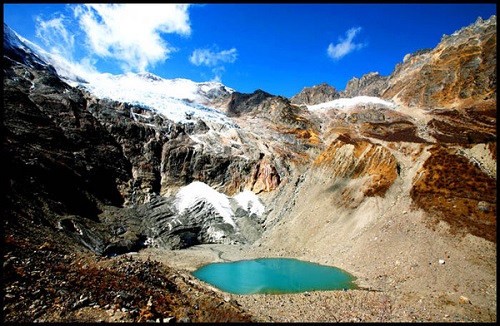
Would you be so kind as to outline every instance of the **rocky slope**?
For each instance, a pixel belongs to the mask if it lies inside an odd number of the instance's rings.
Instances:
[[[381,93],[382,97],[396,99],[407,106],[455,108],[461,109],[470,106],[471,101],[486,101],[492,98],[496,98],[496,15],[487,20],[479,18],[475,23],[456,32],[449,36],[445,35],[436,48],[422,53],[406,56],[402,64],[399,64],[389,78],[388,88]]]
[[[296,104],[302,104],[311,105],[328,102],[336,99],[341,97],[339,92],[334,87],[329,85],[325,83],[311,87],[305,87],[302,91],[295,95],[290,98],[291,103]]]
[[[250,299],[234,296],[225,299],[218,291],[198,293],[207,289],[184,273],[203,263],[220,260],[223,252],[230,253],[228,260],[266,256],[288,256],[340,267],[355,275],[363,287],[384,293],[373,297],[386,302],[383,310],[358,307],[358,320],[331,314],[337,320],[443,321],[439,309],[456,321],[496,321],[496,16],[476,22],[446,38],[435,48],[408,55],[388,78],[371,73],[349,82],[345,91],[338,92],[327,85],[305,89],[290,100],[260,90],[247,95],[219,88],[203,97],[203,105],[211,105],[225,121],[204,119],[196,113],[186,121],[177,122],[139,105],[98,98],[87,88],[70,86],[53,68],[4,26],[4,87],[2,146],[4,164],[2,212],[6,249],[4,253],[4,316],[6,321],[112,321],[117,310],[124,321],[141,321],[171,318],[195,321],[213,321],[217,316],[240,321],[253,320],[245,311],[250,309],[258,320],[269,321],[265,311],[256,311]],[[182,277],[173,277],[168,268],[149,265],[139,272],[134,258],[127,261],[104,258],[136,250],[177,269]],[[126,298],[118,301],[94,289],[86,300],[81,275],[97,275],[102,270],[100,283]],[[128,280],[138,273],[150,275],[136,288],[120,288],[114,279],[117,275]],[[187,258],[202,244],[226,245],[215,257],[205,251],[193,260]],[[338,296],[345,308],[365,295],[354,291],[352,295]],[[274,311],[284,302],[279,298],[256,304]],[[47,286],[51,282],[71,285],[72,295]],[[34,281],[44,263],[55,267],[44,272],[43,281]],[[171,286],[158,286],[154,278],[164,275]],[[475,306],[461,307],[461,296],[466,296]],[[211,296],[221,298],[222,304],[208,306]],[[280,316],[280,321],[301,321],[297,316]],[[325,321],[323,317],[310,315],[302,321]],[[38,302],[27,304],[35,292]],[[183,296],[186,291],[199,294]]]

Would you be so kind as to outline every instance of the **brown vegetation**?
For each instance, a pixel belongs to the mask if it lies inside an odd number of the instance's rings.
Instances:
[[[418,206],[435,218],[434,223],[443,220],[450,224],[452,232],[470,233],[496,243],[496,179],[491,177],[466,158],[455,153],[453,149],[439,146],[435,146],[430,157],[424,164],[420,172],[411,191],[411,197]]]
[[[432,136],[440,143],[471,144],[476,143],[484,143],[496,141],[496,101],[489,100],[479,101],[473,103],[469,100],[461,104],[465,106],[461,109],[435,109],[430,112],[435,116],[428,123],[428,127]]]
[[[4,265],[2,282],[5,290],[4,303],[5,322],[32,322],[36,321],[57,322],[108,322],[112,321],[133,322],[143,322],[159,320],[202,322],[249,322],[253,319],[233,303],[225,301],[220,295],[197,286],[174,270],[154,260],[143,261],[128,255],[117,258],[106,258],[82,251],[73,252],[67,251],[49,240],[39,247],[31,242],[9,235],[4,239]]]
[[[382,123],[364,123],[362,130],[362,134],[367,137],[372,137],[374,138],[392,142],[405,142],[426,143],[428,142],[417,135],[417,126],[409,122],[384,122]]]

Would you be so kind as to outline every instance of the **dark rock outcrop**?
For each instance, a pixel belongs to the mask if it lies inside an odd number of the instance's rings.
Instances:
[[[256,107],[260,105],[263,101],[274,96],[270,94],[261,90],[256,90],[251,94],[247,94],[235,92],[231,95],[230,100],[227,107],[227,111],[228,115],[233,116],[238,116],[245,113],[252,111]]]
[[[227,193],[236,193],[256,183],[256,189],[270,191],[269,187],[261,189],[268,176],[275,188],[280,181],[275,172],[262,176],[263,166],[273,166],[257,153],[248,152],[247,156],[231,152],[232,144],[223,145],[217,136],[201,145],[191,139],[204,136],[213,129],[204,122],[196,119],[192,124],[177,124],[157,114],[123,103],[96,98],[82,90],[71,87],[61,80],[50,66],[28,52],[18,53],[12,49],[3,56],[4,82],[2,140],[4,167],[9,172],[4,183],[6,199],[4,222],[16,232],[22,232],[26,225],[43,225],[78,242],[98,254],[121,253],[143,247],[151,232],[157,232],[166,247],[183,247],[197,243],[220,241],[210,236],[215,232],[230,236],[238,231],[229,227],[216,230],[220,217],[201,204],[196,207],[198,214],[180,213],[166,203],[161,204],[161,219],[154,209],[142,207],[156,198],[151,205],[158,205],[158,194],[174,194],[176,190],[196,180],[212,185],[221,184]],[[181,219],[183,227],[169,230],[167,216],[170,220]],[[112,230],[128,230],[122,233]],[[211,215],[212,219],[202,218]]]

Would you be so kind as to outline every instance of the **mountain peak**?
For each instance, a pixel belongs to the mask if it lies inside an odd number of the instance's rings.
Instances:
[[[429,107],[460,107],[472,101],[481,101],[496,93],[496,15],[486,20],[479,19],[474,23],[459,30],[448,36],[444,36],[439,44],[433,49],[426,49],[410,56],[406,56],[404,61],[398,64],[388,80],[386,89],[381,93],[382,98],[391,99],[397,97],[398,101],[408,106]]]
[[[304,87],[301,92],[295,95],[290,99],[291,103],[299,105],[303,104],[306,105],[313,105],[328,102],[336,99],[340,97],[339,93],[334,86],[331,86],[324,82],[316,86],[310,87]]]
[[[185,79],[164,79],[151,73],[89,74],[88,84],[58,75],[13,33],[5,34],[2,160],[6,187],[2,218],[7,249],[4,258],[5,320],[10,322],[127,321],[208,321],[206,312],[238,322],[218,308],[231,307],[243,313],[245,299],[240,296],[227,300],[217,291],[182,275],[210,262],[268,256],[304,259],[353,269],[362,287],[356,291],[295,296],[300,301],[255,299],[250,314],[258,313],[261,321],[296,320],[303,317],[303,302],[325,315],[309,315],[311,321],[444,321],[487,321],[496,320],[496,196],[496,26],[479,21],[477,32],[468,28],[442,42],[438,48],[410,55],[388,78],[373,72],[354,79],[344,93],[354,97],[341,99],[336,89],[324,83],[304,89],[294,105],[288,99],[258,90],[251,94],[236,93],[217,82],[198,83]],[[161,278],[169,269],[157,264],[160,259],[181,270]],[[279,309],[253,309],[274,300]],[[320,309],[333,300],[340,309]],[[361,95],[378,88],[382,96]],[[299,105],[330,100],[326,105]],[[134,252],[133,256],[104,258]],[[182,250],[200,244],[217,244]],[[217,109],[225,105],[227,115]]]
[[[48,69],[55,72],[54,68],[52,67],[45,61],[28,45],[26,40],[19,35],[6,24],[4,22],[4,30],[3,28],[4,36],[3,44],[4,46],[4,55],[5,55],[15,61],[23,63],[31,67],[39,69]]]

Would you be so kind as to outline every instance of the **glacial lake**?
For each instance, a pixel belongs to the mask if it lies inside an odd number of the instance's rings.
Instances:
[[[245,260],[233,262],[214,263],[203,266],[191,274],[197,278],[223,291],[235,294],[274,294],[295,293],[320,290],[333,290],[354,289],[358,287],[354,282],[355,278],[346,272],[334,267],[317,264],[290,258],[261,258],[252,260]]]

